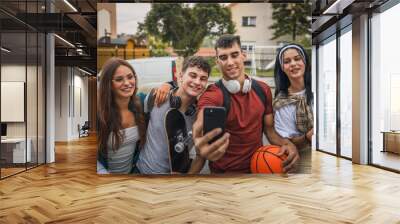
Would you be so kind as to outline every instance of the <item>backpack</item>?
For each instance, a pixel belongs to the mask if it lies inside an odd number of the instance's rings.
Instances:
[[[140,101],[143,109],[145,120],[146,127],[147,127],[150,119],[150,115],[152,110],[154,106],[155,97],[154,95],[155,91],[154,87],[148,94],[148,97],[146,102],[146,97],[147,95],[141,92],[136,95],[140,98]],[[171,85],[171,89],[174,89],[178,87],[177,83],[174,81],[169,81],[171,82],[166,82]]]
[[[214,84],[222,91],[223,95],[223,105],[222,105],[226,110],[226,116],[228,116],[230,108],[231,100],[230,94],[229,92],[223,84],[221,79]],[[252,79],[251,80],[251,87],[256,93],[259,98],[263,104],[264,108],[264,113],[266,109],[265,106],[266,100],[266,96],[262,88],[258,82],[256,80]]]
[[[155,89],[153,89],[149,92],[148,96],[142,93],[140,93],[144,95],[139,95],[139,96],[143,110],[144,114],[145,122],[146,127],[147,127],[150,119],[150,115],[152,110],[154,106],[155,97],[154,92],[155,94]],[[147,97],[147,101],[146,98],[146,96]]]

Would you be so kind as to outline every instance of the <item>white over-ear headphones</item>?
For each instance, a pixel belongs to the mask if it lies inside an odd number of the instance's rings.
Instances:
[[[226,81],[226,80],[222,78],[222,82],[225,87],[231,94],[235,94],[239,92],[240,90],[240,82],[236,80],[232,80]],[[251,89],[251,81],[250,76],[248,79],[247,77],[244,81],[242,92],[244,93],[248,93]]]

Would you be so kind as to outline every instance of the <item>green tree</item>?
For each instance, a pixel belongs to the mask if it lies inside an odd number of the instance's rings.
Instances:
[[[149,36],[148,40],[149,44],[150,52],[150,56],[155,57],[167,56],[169,55],[167,51],[164,50],[168,47],[169,47],[168,44],[167,44],[163,42],[159,39],[153,36]]]
[[[194,54],[199,48],[202,43],[205,36],[214,36],[226,33],[235,33],[234,26],[231,20],[231,12],[226,8],[217,3],[209,3],[195,4],[192,8],[187,4],[180,3],[164,4],[157,3],[152,5],[152,7],[145,19],[144,23],[139,24],[139,32],[143,32],[156,38],[173,47],[176,53],[181,56],[186,56]]]
[[[283,36],[290,35],[292,39],[291,42],[298,42],[300,37],[304,39],[305,36],[309,38],[311,31],[311,0],[305,0],[305,3],[286,3],[274,4],[272,5],[273,11],[272,18],[274,22],[269,28],[274,29],[272,40]]]

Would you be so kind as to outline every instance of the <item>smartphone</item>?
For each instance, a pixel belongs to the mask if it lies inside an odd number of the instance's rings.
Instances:
[[[223,107],[205,107],[204,110],[203,130],[203,134],[205,134],[210,131],[216,128],[221,128],[222,130],[221,134],[215,137],[209,142],[210,144],[221,137],[224,133],[225,128],[226,112],[225,108]]]

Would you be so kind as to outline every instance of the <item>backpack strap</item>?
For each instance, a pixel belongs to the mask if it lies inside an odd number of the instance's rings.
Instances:
[[[262,131],[261,136],[263,136],[264,126],[264,116],[266,112],[266,106],[265,108],[266,100],[266,96],[262,88],[258,82],[257,80],[251,79],[252,85],[252,89],[254,90],[261,101],[263,105],[264,109],[264,111],[261,122],[262,122]]]
[[[223,94],[223,106],[226,110],[226,116],[228,116],[229,110],[230,109],[231,97],[229,92],[223,84],[221,79],[215,83],[216,86],[221,89],[221,90]],[[266,107],[265,109],[266,100],[266,96],[262,88],[258,82],[257,80],[251,79],[251,85],[252,90],[254,90],[261,101],[263,105],[264,109],[264,113],[263,113],[265,116]],[[264,130],[264,115],[262,118],[262,130]]]
[[[148,95],[144,100],[143,105],[144,113],[147,114],[145,113],[150,113],[152,110],[154,106],[155,97],[154,93],[155,95],[155,89],[152,89]]]
[[[259,81],[257,81],[253,79],[251,79],[252,84],[252,88],[256,93],[263,104],[264,108],[264,115],[266,110],[265,106],[266,102],[266,97],[265,93],[262,88],[258,82]]]
[[[152,110],[154,106],[155,97],[154,92],[155,94],[155,89],[152,89],[148,95],[146,96],[148,97],[143,98],[143,102],[142,103],[145,120],[146,126],[148,125],[150,119],[150,115]]]
[[[222,81],[222,79],[221,79],[215,83],[216,86],[221,89],[221,90],[223,94],[223,105],[221,105],[225,108],[226,112],[226,116],[228,116],[230,108],[231,98],[229,91],[226,88],[223,84]]]
[[[226,110],[226,114],[228,115],[230,109],[230,105],[231,101],[230,94],[229,92],[223,84],[221,79],[215,83],[216,86],[221,89],[221,90],[223,94],[223,105],[222,105]],[[263,104],[264,108],[264,114],[266,110],[265,106],[266,100],[266,96],[262,88],[258,82],[256,80],[252,79],[251,80],[252,84],[252,88],[256,93],[259,98]]]

